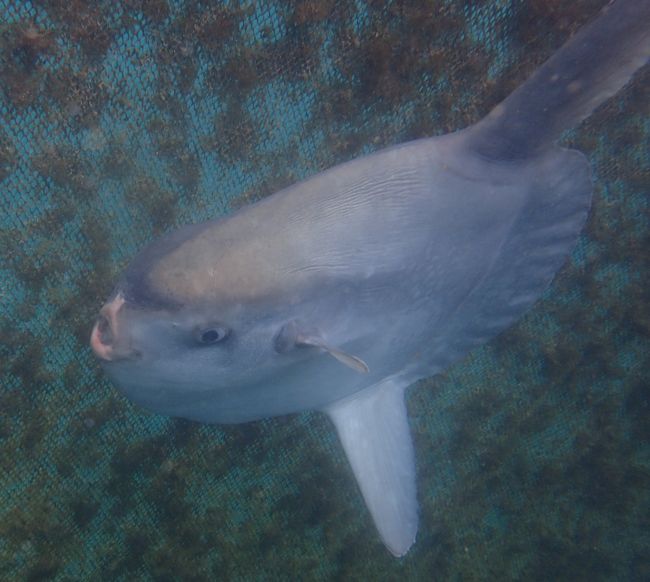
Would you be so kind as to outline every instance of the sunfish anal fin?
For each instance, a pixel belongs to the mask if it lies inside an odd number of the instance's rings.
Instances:
[[[394,556],[404,556],[415,541],[418,525],[418,508],[416,494],[414,455],[404,398],[404,387],[392,381],[385,381],[329,406],[325,410],[335,425],[340,439],[373,520],[385,545]]]

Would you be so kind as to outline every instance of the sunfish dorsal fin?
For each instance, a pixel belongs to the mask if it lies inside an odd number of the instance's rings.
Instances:
[[[335,425],[340,439],[373,520],[385,545],[394,556],[405,555],[415,540],[418,524],[418,510],[416,494],[414,455],[404,400],[404,388],[391,381],[384,381],[344,400],[337,402],[325,409]]]

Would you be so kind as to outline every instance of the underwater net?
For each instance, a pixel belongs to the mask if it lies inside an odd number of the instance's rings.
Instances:
[[[650,124],[648,68],[563,141],[588,154],[596,184],[592,213],[575,251],[543,298],[520,323],[439,377],[419,384],[407,394],[416,453],[420,511],[418,542],[404,560],[393,560],[380,544],[331,426],[322,415],[309,413],[237,426],[209,426],[154,415],[133,406],[113,389],[88,350],[88,338],[95,315],[120,271],[145,243],[177,226],[219,216],[328,167],[391,144],[453,131],[479,120],[606,3],[602,0],[559,1],[521,0],[187,2],[155,0],[109,2],[0,0],[0,368],[0,579],[9,580],[396,579],[650,579],[650,466],[650,302],[649,257]]]

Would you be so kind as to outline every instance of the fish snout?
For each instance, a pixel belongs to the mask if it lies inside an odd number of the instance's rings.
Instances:
[[[115,298],[103,306],[91,334],[90,345],[97,358],[105,362],[131,358],[136,355],[135,351],[124,349],[122,343],[124,339],[119,337],[118,314],[125,302],[123,295],[119,292]]]
[[[104,316],[100,314],[94,326],[91,334],[90,343],[92,349],[96,357],[102,360],[109,361],[113,359],[113,336],[108,319]]]

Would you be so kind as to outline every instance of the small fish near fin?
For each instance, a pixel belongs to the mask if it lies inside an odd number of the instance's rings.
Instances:
[[[328,345],[325,340],[321,337],[317,330],[305,328],[300,322],[293,320],[284,325],[275,339],[275,348],[278,353],[284,353],[296,347],[315,347],[323,350],[340,362],[354,370],[361,373],[369,373],[369,368],[365,362],[356,356],[347,353],[333,346]]]
[[[414,455],[404,398],[404,387],[390,380],[366,389],[348,398],[331,405],[324,410],[333,421],[365,501],[383,542],[392,554],[398,557],[406,554],[415,540],[418,526],[418,509],[416,491]]]

